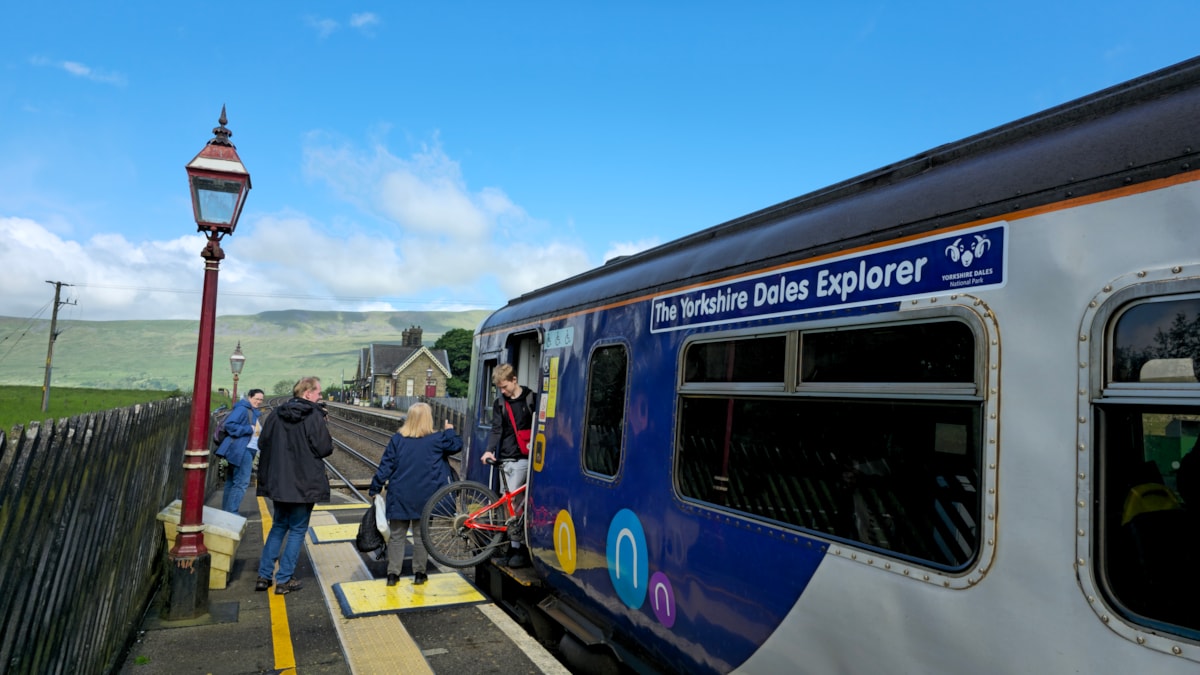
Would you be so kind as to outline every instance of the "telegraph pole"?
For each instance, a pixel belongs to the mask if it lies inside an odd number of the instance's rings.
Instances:
[[[41,411],[45,413],[48,409],[52,366],[52,357],[55,340],[59,333],[56,329],[57,317],[59,307],[64,304],[76,304],[68,301],[60,301],[62,287],[72,285],[57,281],[45,281],[55,285],[55,296],[50,329],[48,352],[46,362]]]

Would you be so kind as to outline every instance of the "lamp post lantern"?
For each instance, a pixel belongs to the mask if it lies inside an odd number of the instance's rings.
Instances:
[[[238,381],[245,362],[245,357],[242,352],[240,346],[240,341],[238,341],[237,346],[230,358],[230,365],[233,378],[233,390],[231,398],[233,403],[238,402],[237,393]]]
[[[201,253],[205,266],[192,406],[187,444],[184,455],[184,479],[181,514],[176,543],[169,553],[169,583],[162,616],[168,620],[192,619],[208,613],[208,590],[212,559],[204,544],[203,505],[209,454],[209,429],[213,357],[213,348],[219,263],[225,257],[219,242],[223,236],[234,232],[247,194],[251,187],[250,176],[229,139],[232,134],[225,126],[227,119],[223,105],[218,127],[213,129],[214,136],[186,167],[195,219],[199,231],[207,236],[207,244]]]
[[[436,397],[436,381],[433,377],[433,371],[432,367],[427,367],[426,374],[427,375],[426,382],[426,397],[431,398]]]

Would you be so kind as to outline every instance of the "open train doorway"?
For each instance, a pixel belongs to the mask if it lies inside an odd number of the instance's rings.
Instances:
[[[493,405],[501,393],[493,381],[494,370],[501,364],[506,363],[512,366],[520,384],[539,394],[541,390],[541,333],[535,330],[509,335],[505,341],[505,348],[498,352],[481,354],[475,375],[479,377],[480,385],[475,389],[479,398],[473,402],[478,412],[476,435],[480,442],[471,454],[478,458],[486,451],[488,435],[495,423]],[[471,474],[471,479],[489,484],[488,475]],[[471,466],[471,472],[477,467]]]

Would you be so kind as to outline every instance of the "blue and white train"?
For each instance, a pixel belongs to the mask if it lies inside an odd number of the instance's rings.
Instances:
[[[632,256],[516,298],[485,320],[475,335],[470,394],[474,426],[465,463],[470,478],[488,480],[479,461],[490,425],[491,369],[507,361],[540,396],[525,526],[536,578],[520,583],[493,566],[480,566],[480,581],[508,596],[547,635],[562,636],[564,648],[646,672],[1197,673],[1200,669],[1200,496],[1196,493],[1200,410],[1200,59],[1195,59]]]

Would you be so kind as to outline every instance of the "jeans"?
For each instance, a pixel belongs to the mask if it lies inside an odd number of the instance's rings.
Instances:
[[[294,573],[314,505],[310,503],[293,503],[273,501],[273,523],[262,552],[258,573],[260,578],[273,579],[278,585],[290,581]],[[279,564],[278,573],[275,573],[276,560]]]
[[[224,489],[222,505],[223,510],[232,513],[239,513],[240,504],[248,487],[253,469],[253,456],[247,456],[247,460],[240,466],[228,465],[228,474]]]
[[[394,574],[398,576],[401,574],[408,531],[411,527],[413,534],[413,545],[412,568],[414,573],[427,571],[428,559],[427,549],[420,535],[419,520],[388,520],[390,531],[388,543],[388,574]]]

